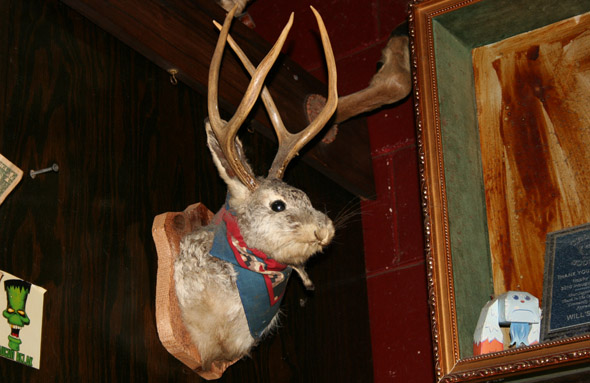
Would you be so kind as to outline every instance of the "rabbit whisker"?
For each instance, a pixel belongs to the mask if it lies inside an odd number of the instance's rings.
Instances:
[[[334,225],[336,229],[342,229],[346,227],[348,223],[358,222],[360,219],[362,211],[361,212],[360,200],[355,198],[345,205],[342,209],[336,216],[333,220]],[[352,220],[357,217],[359,217],[359,219]]]

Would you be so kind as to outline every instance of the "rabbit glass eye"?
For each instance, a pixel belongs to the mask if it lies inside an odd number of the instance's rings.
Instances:
[[[271,203],[271,209],[275,212],[280,212],[285,210],[286,209],[286,205],[284,201],[280,200],[276,200]]]
[[[519,299],[518,295],[514,295],[513,298],[514,300],[518,300]]]

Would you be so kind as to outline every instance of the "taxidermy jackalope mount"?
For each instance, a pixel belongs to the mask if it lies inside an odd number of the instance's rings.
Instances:
[[[264,86],[265,78],[279,54],[293,21],[293,13],[275,44],[256,69],[228,33],[236,8],[229,12],[223,25],[210,65],[208,92],[208,118],[205,122],[208,144],[215,164],[228,189],[225,206],[214,216],[201,204],[190,205],[184,212],[161,214],[154,219],[153,234],[158,254],[158,273],[156,307],[158,331],[163,344],[172,354],[205,378],[218,378],[228,366],[248,354],[261,338],[276,326],[278,313],[286,284],[292,270],[298,273],[307,289],[313,289],[313,285],[304,269],[305,261],[330,243],[334,235],[334,225],[326,215],[314,209],[306,193],[281,181],[286,166],[305,144],[317,135],[333,114],[337,106],[336,65],[326,30],[320,15],[312,8],[318,23],[329,72],[327,104],[308,127],[296,134],[290,133],[285,127],[268,90]],[[260,95],[278,137],[279,149],[266,178],[256,177],[246,159],[237,132]],[[252,77],[244,96],[233,117],[227,122],[220,118],[218,107],[218,84],[220,64],[227,41]]]

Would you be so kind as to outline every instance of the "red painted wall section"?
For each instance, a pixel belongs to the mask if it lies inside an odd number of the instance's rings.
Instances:
[[[368,124],[377,194],[375,199],[361,204],[365,246],[365,256],[375,382],[433,382],[434,377],[423,237],[413,101],[410,97],[402,102],[368,114]],[[319,0],[289,1],[255,0],[248,8],[257,32],[271,43],[275,41],[291,12],[295,12],[295,22],[283,51],[307,70],[323,81],[325,77],[322,48],[315,20],[309,6],[314,6],[322,16],[330,36],[338,67],[338,86],[340,95],[349,94],[366,87],[375,72],[377,62],[392,30],[407,18],[408,0]]]

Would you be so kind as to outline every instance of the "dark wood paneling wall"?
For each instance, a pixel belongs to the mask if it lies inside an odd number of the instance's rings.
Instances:
[[[172,86],[166,73],[70,9],[54,0],[0,0],[0,151],[26,172],[58,163],[61,171],[32,178],[27,176],[0,207],[0,268],[46,288],[41,367],[39,371],[0,358],[0,379],[13,382],[82,381],[136,382],[196,381],[200,378],[167,353],[157,337],[154,309],[157,258],[150,231],[154,216],[165,211],[178,211],[199,200],[215,211],[224,199],[225,185],[219,180],[205,145],[202,121],[205,114],[204,97],[183,85]],[[287,291],[281,329],[254,351],[251,358],[239,362],[228,370],[221,381],[250,382],[372,381],[372,371],[360,219],[351,221],[337,233],[333,246],[310,262],[310,274],[316,285],[316,293],[306,293],[295,275]],[[327,209],[332,218],[356,198],[299,161],[292,164],[286,178],[308,192],[317,207]],[[275,150],[257,135],[244,131],[244,140],[250,149],[249,156],[260,173],[265,169]]]

